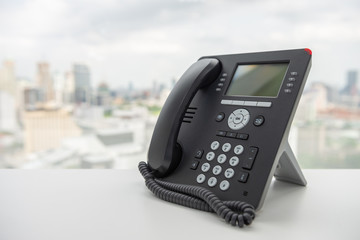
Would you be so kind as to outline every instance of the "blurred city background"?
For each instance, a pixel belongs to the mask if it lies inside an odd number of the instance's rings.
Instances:
[[[208,55],[308,47],[313,50],[313,66],[291,129],[290,142],[303,168],[360,168],[360,87],[359,83],[360,29],[359,4],[355,1],[336,2],[320,1],[316,4],[309,1],[293,4],[279,1],[101,1],[101,6],[97,2],[32,0],[28,1],[12,1],[0,3],[0,98],[0,168],[22,168],[27,169],[50,168],[136,168],[139,161],[146,160],[147,150],[154,126],[163,103],[179,77],[199,57]]]

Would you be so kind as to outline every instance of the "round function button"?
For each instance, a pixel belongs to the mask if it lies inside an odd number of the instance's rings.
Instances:
[[[227,168],[229,169],[226,169],[224,174],[226,178],[232,178],[233,177],[235,172],[234,171],[232,168]]]
[[[237,166],[239,163],[239,158],[235,156],[231,157],[231,159],[229,160],[229,164],[233,167]]]
[[[226,160],[227,158],[225,154],[220,154],[217,159],[218,163],[223,164]]]
[[[210,168],[210,164],[209,163],[205,163],[201,166],[201,170],[204,172],[207,172]]]
[[[241,145],[237,145],[236,147],[235,145],[234,152],[236,155],[240,155],[244,150],[244,147]]]
[[[213,168],[213,170],[212,171],[214,175],[219,175],[220,174],[222,170],[221,166],[217,165]]]
[[[212,161],[215,157],[215,153],[213,152],[208,152],[206,156],[206,158],[208,161]]]
[[[230,143],[226,143],[222,146],[222,150],[225,152],[229,152],[231,148],[231,144]]]
[[[250,119],[250,115],[247,109],[237,109],[231,113],[228,119],[228,125],[231,129],[236,130],[238,130],[242,128],[248,123]]]
[[[223,180],[220,184],[220,188],[222,191],[226,191],[228,188],[229,190],[230,184],[227,180]]]
[[[212,145],[210,146],[212,150],[217,150],[219,148],[220,144],[218,141],[214,141],[210,144]]]
[[[217,181],[218,180],[214,177],[212,177],[208,179],[208,186],[213,187],[216,185]]]
[[[225,114],[222,112],[221,112],[217,114],[215,119],[217,122],[221,122],[225,117]]]
[[[264,116],[260,115],[258,115],[254,120],[253,124],[256,126],[261,126],[264,122],[265,120]]]
[[[197,177],[196,181],[199,183],[203,183],[204,182],[206,178],[204,174],[199,174]]]

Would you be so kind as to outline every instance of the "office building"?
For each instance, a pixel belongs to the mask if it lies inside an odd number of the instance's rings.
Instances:
[[[342,89],[341,94],[349,96],[358,96],[359,94],[359,89],[357,85],[358,83],[358,72],[353,70],[352,71],[348,71],[347,76],[347,82],[344,88]]]
[[[1,90],[10,94],[11,95],[15,96],[16,92],[16,82],[15,69],[15,65],[13,61],[7,60],[8,61],[4,61],[2,67],[0,67],[0,90]]]
[[[75,101],[76,103],[80,103],[89,102],[91,98],[90,74],[90,70],[89,70],[88,66],[81,64],[74,64],[73,69],[74,82],[75,92]]]
[[[57,148],[60,146],[63,140],[69,137],[75,137],[81,135],[81,130],[75,123],[71,115],[67,111],[61,110],[52,110],[48,111],[37,111],[25,112],[23,117],[24,125],[24,137],[25,151],[28,153],[50,149]]]
[[[48,102],[54,100],[55,96],[54,92],[53,81],[50,72],[50,67],[49,63],[45,62],[39,62],[37,66],[37,75],[38,85],[40,89],[41,93],[41,98],[43,102]]]
[[[0,91],[0,132],[3,132],[12,133],[18,129],[17,119],[16,117],[15,98],[13,95],[5,91],[1,90]]]

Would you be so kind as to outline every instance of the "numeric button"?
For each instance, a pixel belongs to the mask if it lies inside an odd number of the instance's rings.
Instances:
[[[225,154],[220,154],[217,159],[218,163],[223,164],[226,160],[227,158]]]
[[[215,153],[213,152],[208,152],[206,156],[206,158],[208,161],[212,161],[215,157]]]
[[[212,178],[209,178],[208,182],[208,186],[213,187],[217,184],[217,179],[214,177],[210,177]]]
[[[234,171],[232,168],[227,168],[229,169],[226,169],[224,174],[227,179],[228,177],[228,179],[233,177],[235,172]]]
[[[212,145],[210,146],[212,150],[217,150],[219,148],[220,144],[218,141],[214,141],[210,144]]]
[[[237,145],[236,147],[235,145],[234,152],[236,155],[240,155],[244,150],[244,147],[241,145]]]
[[[239,158],[235,156],[234,156],[229,160],[229,164],[233,167],[237,166],[239,163]]]
[[[217,165],[213,168],[213,170],[212,171],[214,175],[219,175],[220,174],[222,170],[221,166]]]
[[[204,182],[206,178],[204,174],[199,174],[197,177],[196,181],[199,183],[203,183]]]
[[[223,180],[220,184],[220,188],[222,191],[226,191],[228,188],[229,190],[230,184],[227,180]]]
[[[222,150],[225,152],[229,152],[231,148],[231,144],[230,143],[226,143],[222,146]]]
[[[204,172],[207,172],[210,168],[210,164],[209,163],[205,163],[201,166],[201,170]]]

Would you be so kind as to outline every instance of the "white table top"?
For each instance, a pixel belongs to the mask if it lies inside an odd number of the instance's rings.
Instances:
[[[306,188],[282,182],[273,181],[263,207],[257,214],[257,217],[251,226],[240,229],[226,224],[216,215],[182,207],[158,199],[145,187],[143,179],[136,170],[0,170],[0,240],[56,240],[129,239],[200,239],[266,239],[321,239],[360,239],[360,170],[304,170],[308,183]]]

